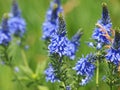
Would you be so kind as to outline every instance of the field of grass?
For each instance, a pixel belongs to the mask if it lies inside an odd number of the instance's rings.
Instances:
[[[80,57],[84,54],[85,55],[90,52],[93,50],[86,45],[86,41],[89,41],[90,39],[95,26],[95,24],[97,21],[97,20],[101,18],[101,13],[102,9],[101,6],[102,2],[106,2],[108,5],[108,7],[113,25],[113,28],[120,27],[120,0],[62,0],[62,4],[64,8],[64,11],[67,28],[68,36],[70,38],[76,33],[78,29],[82,29],[84,34],[83,35],[81,39],[81,44],[77,56]],[[50,0],[18,0],[19,4],[20,9],[21,7],[22,15],[26,21],[27,25],[27,30],[26,34],[27,34],[26,40],[26,44],[30,45],[29,46],[29,50],[25,52],[30,68],[35,72],[38,62],[39,63],[42,65],[44,63],[46,63],[44,66],[45,68],[47,64],[46,62],[48,59],[47,55],[49,54],[42,48],[45,46],[43,41],[41,40],[42,32],[42,23],[43,23],[45,19],[45,15],[47,10],[49,6]],[[36,90],[33,88],[22,87],[19,83],[15,82],[12,81],[14,76],[13,75],[9,67],[8,67],[4,65],[0,64],[0,90]],[[0,0],[0,22],[2,19],[2,17],[4,13],[6,13],[10,12],[12,0]],[[16,57],[14,63],[15,61],[16,65],[23,64],[23,57],[21,57],[21,51],[18,49],[16,53]],[[45,87],[49,88],[49,90],[57,90],[55,86],[57,86],[55,84],[51,84],[46,82],[45,79],[42,79],[41,82]],[[91,82],[85,87],[81,87],[80,90],[95,90],[95,83]],[[102,78],[101,76],[100,85],[101,86],[99,90],[108,90],[109,87],[104,83],[101,83]],[[102,70],[104,70],[104,68],[99,69]],[[40,89],[43,90],[45,89]]]

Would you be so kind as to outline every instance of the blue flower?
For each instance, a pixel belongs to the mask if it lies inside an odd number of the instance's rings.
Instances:
[[[47,12],[46,19],[44,23],[43,24],[42,31],[43,29],[42,33],[43,31],[43,35],[42,38],[46,40],[47,39],[51,38],[51,36],[52,36],[57,32],[58,24],[58,14],[63,11],[62,10],[60,3],[60,0],[53,0],[55,1],[51,2],[50,7]]]
[[[107,6],[106,4],[103,4],[103,8],[102,17],[100,20],[99,19],[97,23],[98,27],[96,27],[92,36],[92,38],[98,42],[99,43],[98,47],[99,47],[98,50],[100,48],[101,50],[101,47],[105,44],[110,44],[110,42],[105,35],[105,34],[109,34],[107,35],[111,36],[111,30],[110,30],[112,26],[112,25],[109,15],[108,11]],[[99,46],[100,44],[102,46]]]
[[[79,75],[85,76],[84,80],[83,78],[82,81],[80,84],[80,85],[84,85],[88,83],[92,78],[94,73],[95,68],[94,63],[93,65],[91,61],[89,61],[93,58],[89,57],[92,55],[87,55],[85,59],[84,57],[79,60],[76,64],[76,66],[72,69],[76,70],[78,76]],[[93,60],[92,59],[92,61],[93,61]]]
[[[77,50],[77,48],[74,43],[73,43],[69,41],[67,44],[67,46],[65,48],[65,55],[69,57],[70,59],[74,60],[75,59],[75,55]]]
[[[11,40],[11,38],[9,34],[1,30],[0,31],[0,44],[5,45],[5,46],[8,45],[8,44]]]
[[[17,74],[20,70],[19,67],[15,66],[14,69],[14,70]]]
[[[22,37],[24,34],[26,30],[26,23],[24,19],[22,18],[21,13],[20,11],[17,3],[16,0],[13,0],[13,4],[11,14],[10,12],[11,16],[8,21],[8,23],[11,34],[15,34],[14,35]]]
[[[120,31],[116,30],[115,33],[114,39],[112,45],[113,48],[117,50],[118,49],[120,48]]]
[[[71,90],[71,87],[70,86],[66,86],[66,90]]]
[[[107,49],[107,52],[106,59],[111,62],[115,64],[115,65],[119,65],[120,61],[120,48],[118,49],[117,50],[111,47],[108,51]]]
[[[45,22],[44,24],[43,22],[43,34],[42,38],[45,39],[45,40],[50,38],[50,37],[55,35],[57,29],[57,25],[55,24],[53,24],[49,22]]]
[[[49,68],[46,69],[44,73],[45,73],[46,77],[46,80],[52,82],[53,83],[57,81],[59,82],[59,78],[58,80],[57,77],[56,78],[54,71],[55,73],[55,71],[52,65],[50,63]]]
[[[24,35],[26,28],[26,24],[23,18],[19,17],[13,17],[11,18],[10,18],[8,22],[9,26],[9,29],[12,35],[13,33],[14,35],[22,37]]]
[[[103,45],[103,43],[99,42],[98,42],[96,47],[97,49],[101,49]]]
[[[11,36],[9,31],[8,22],[8,16],[9,15],[5,14],[2,21],[0,31],[0,44],[5,45],[5,46],[8,45],[11,40]]]
[[[87,45],[90,47],[94,48],[95,46],[93,42],[87,42]]]
[[[60,57],[64,56],[68,56],[69,58],[73,60],[75,57],[75,56],[78,46],[75,45],[77,44],[75,44],[69,40],[68,39],[66,36],[53,35],[55,36],[50,39],[51,42],[48,47],[50,54],[57,53],[58,53]]]
[[[21,12],[18,6],[18,4],[16,0],[13,0],[12,5],[11,13],[10,14],[14,17],[21,17]]]
[[[57,17],[58,19],[58,15],[61,11],[62,13],[62,8],[60,0],[53,0],[50,4],[50,6],[46,14],[46,21],[50,21],[51,22],[56,23]]]
[[[120,63],[120,32],[119,31],[115,31],[115,35],[114,40],[112,44],[112,47],[109,49],[107,51],[106,59],[111,62],[115,64],[115,65],[119,65]]]
[[[79,30],[72,38],[71,41],[69,41],[65,50],[66,50],[66,56],[70,57],[70,59],[75,59],[75,55],[78,49],[78,47],[80,44],[80,38],[82,34]]]
[[[74,43],[74,44],[77,48],[80,44],[80,39],[82,35],[82,32],[80,30],[72,37],[71,42]]]
[[[92,79],[93,75],[88,75],[90,76],[86,76],[83,80],[82,78],[80,85],[85,85]]]
[[[69,57],[70,59],[74,59],[75,57],[75,55],[79,45],[80,45],[80,42],[79,41],[82,33],[79,31],[72,37],[71,41],[67,39],[69,38],[66,37],[66,26],[65,22],[61,13],[60,12],[59,17],[58,21],[59,19],[58,26],[58,31],[52,36],[50,40],[51,42],[49,46],[48,47],[50,54],[56,53],[59,54],[60,57],[65,56]]]
[[[31,47],[29,45],[25,45],[24,47],[24,51],[25,49],[26,51]]]
[[[48,47],[50,54],[56,53],[59,54],[60,58],[61,57],[66,54],[66,49],[69,41],[68,40],[66,37],[63,37],[58,35],[54,35],[54,38],[53,36],[51,40],[50,38],[51,42]]]
[[[55,34],[55,35],[52,36],[50,40],[51,42],[48,47],[50,54],[56,53],[59,54],[60,58],[61,57],[66,54],[66,49],[69,42],[68,38],[64,35],[66,35],[66,25],[62,15],[60,14],[58,22],[58,30]]]

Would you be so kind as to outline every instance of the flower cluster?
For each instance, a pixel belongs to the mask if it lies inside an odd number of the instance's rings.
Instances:
[[[52,35],[53,36],[57,31],[58,25],[57,21],[58,23],[58,15],[61,11],[62,13],[62,8],[60,2],[60,0],[53,0],[55,1],[51,2],[50,7],[47,12],[46,19],[44,23],[43,22],[43,27],[42,31],[43,29],[43,34],[42,38],[45,40],[49,39],[49,37],[50,39]]]
[[[80,41],[79,41],[82,34],[81,31],[79,31],[73,36],[71,40],[68,39],[66,35],[67,33],[66,28],[66,24],[62,14],[62,10],[60,6],[60,0],[54,0],[53,3],[52,3],[50,8],[47,13],[46,20],[43,24],[43,34],[42,38],[45,40],[49,40],[50,42],[48,46],[48,48],[51,60],[51,64],[48,69],[45,70],[46,78],[47,81],[55,82],[60,80],[62,82],[66,83],[67,75],[66,73],[68,68],[63,70],[62,71],[64,64],[64,58],[62,57],[66,56],[70,59],[75,59],[75,55],[77,50],[78,50],[78,48]],[[66,90],[71,90],[70,86],[66,86]],[[56,64],[60,63],[59,64],[59,65]],[[55,77],[57,76],[58,78]],[[67,85],[69,85],[68,83]]]
[[[66,48],[68,43],[68,39],[65,37],[63,37],[56,35],[51,39],[51,42],[49,46],[48,47],[50,54],[56,53],[59,54],[60,58],[61,57],[67,53],[66,50]]]
[[[81,32],[79,31],[80,32],[76,32],[78,33],[74,35],[71,41],[67,39],[69,38],[66,37],[66,26],[65,22],[63,18],[64,17],[60,15],[59,18],[58,32],[53,36],[52,36],[50,40],[51,42],[49,46],[48,47],[50,54],[56,53],[59,54],[60,57],[64,56],[68,56],[70,59],[74,59],[75,58],[75,54],[77,50],[77,48],[79,45],[79,40],[81,36]]]
[[[57,81],[59,82],[59,78],[58,80],[55,74],[55,71],[51,63],[49,66],[50,67],[46,69],[44,73],[45,73],[46,77],[46,81],[49,81],[53,83]]]
[[[50,40],[51,42],[49,46],[48,47],[50,54],[56,53],[59,54],[60,58],[61,57],[66,54],[65,49],[67,47],[67,43],[69,42],[68,38],[64,35],[66,35],[66,30],[65,25],[66,27],[65,22],[62,16],[60,16],[59,19],[59,28],[57,29],[59,29],[57,33],[53,36],[52,37]]]
[[[3,17],[3,18],[0,29],[0,44],[2,45],[6,45],[4,46],[8,45],[11,40],[11,38],[8,25],[8,15],[6,13]]]
[[[97,41],[98,45],[97,46],[98,49],[101,49],[103,45],[108,44],[110,44],[110,41],[106,38],[105,34],[109,34],[110,37],[111,35],[111,29],[112,25],[109,15],[108,11],[107,6],[104,2],[103,5],[102,19],[101,17],[100,21],[99,19],[96,25],[98,26],[96,27],[92,36],[93,39]]]
[[[26,29],[26,24],[25,20],[21,17],[21,11],[20,11],[17,3],[16,0],[13,0],[12,11],[11,9],[10,17],[8,21],[9,29],[11,33],[12,34],[16,36],[23,37],[24,34]]]
[[[119,65],[120,63],[120,38],[119,40],[120,36],[120,32],[119,31],[115,31],[115,35],[113,43],[111,48],[107,50],[107,52],[106,59],[115,64],[115,65]]]
[[[84,57],[79,60],[76,64],[76,66],[72,69],[76,70],[78,76],[79,75],[85,76],[84,80],[83,78],[82,81],[80,84],[80,85],[84,85],[88,83],[91,79],[93,76],[95,68],[95,66],[96,65],[92,64],[93,59],[92,61],[93,58],[91,58],[91,54],[89,55],[87,55],[84,59]]]

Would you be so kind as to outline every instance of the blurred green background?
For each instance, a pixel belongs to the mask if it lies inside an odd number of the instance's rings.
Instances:
[[[108,5],[108,7],[113,25],[113,28],[120,27],[120,0],[62,0],[62,4],[64,8],[65,17],[67,26],[68,36],[69,38],[76,33],[79,28],[80,28],[83,30],[84,34],[82,37],[81,41],[81,45],[77,54],[78,57],[81,57],[82,54],[86,54],[85,55],[90,52],[91,52],[92,49],[87,47],[86,43],[85,42],[90,40],[91,36],[95,26],[95,24],[97,21],[97,20],[101,18],[101,6],[102,2],[106,2]],[[44,42],[40,39],[42,35],[42,23],[44,22],[45,18],[46,12],[49,6],[50,0],[18,0],[19,4],[20,9],[21,7],[22,15],[25,19],[27,23],[27,35],[26,42],[30,47],[28,51],[26,53],[29,65],[32,69],[34,72],[36,68],[36,64],[39,63],[45,62],[47,59],[47,52],[43,50],[44,44]],[[4,65],[0,65],[0,90],[36,90],[31,88],[22,87],[17,83],[12,81],[13,77],[12,73],[10,69]],[[2,15],[7,12],[10,12],[12,0],[0,0],[0,20],[2,19]],[[95,90],[95,83],[91,81],[91,83],[90,83],[85,87],[80,88],[80,90]],[[55,87],[55,85],[48,83],[45,82],[45,80],[42,80],[43,84],[44,85],[50,89],[48,90],[57,90]],[[100,79],[100,89],[98,90],[109,90],[109,88],[105,83],[101,83],[102,81],[102,79]],[[19,51],[18,49],[16,61],[17,63],[21,63],[22,61],[22,59]],[[103,70],[102,68],[101,71]]]

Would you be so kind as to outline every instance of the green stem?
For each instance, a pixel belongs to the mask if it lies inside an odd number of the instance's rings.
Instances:
[[[99,60],[97,60],[97,64],[96,75],[96,90],[98,90],[99,86]]]
[[[112,84],[113,86],[112,82],[113,78],[111,77],[113,77],[113,73],[112,73],[114,69],[112,64],[110,64],[109,68],[111,71],[110,72],[111,76],[110,80],[110,84],[109,87],[110,85],[110,90],[112,90]]]
[[[25,66],[29,67],[28,62],[27,64],[27,60],[24,50],[21,50],[22,58],[23,56],[23,61]]]
[[[110,90],[112,90],[112,85],[110,85]]]

